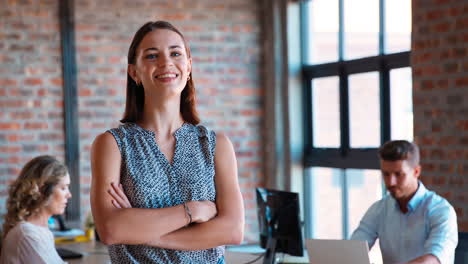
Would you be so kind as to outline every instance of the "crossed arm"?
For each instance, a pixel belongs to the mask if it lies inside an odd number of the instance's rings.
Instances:
[[[222,134],[217,135],[217,144],[215,152],[216,204],[209,201],[191,201],[186,203],[192,214],[192,219],[196,224],[183,228],[189,221],[183,205],[157,209],[137,208],[117,208],[109,192],[113,183],[120,183],[120,170],[121,158],[119,150],[113,136],[107,132],[97,137],[93,145],[91,155],[92,172],[91,197],[91,206],[99,234],[105,244],[143,244],[171,249],[190,250],[205,249],[227,244],[238,244],[243,240],[244,217],[243,203],[237,179],[237,169],[234,151],[231,143],[227,137]]]

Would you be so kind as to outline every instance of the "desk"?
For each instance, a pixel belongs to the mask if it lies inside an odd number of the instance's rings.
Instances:
[[[250,244],[252,245],[226,246],[225,259],[227,264],[242,264],[247,263],[256,259],[257,259],[253,264],[263,264],[263,257],[257,258],[266,251],[257,244]],[[286,254],[280,253],[276,255],[280,259],[280,263],[292,263],[297,264],[310,263],[307,255],[307,251],[304,251],[304,257],[297,257]]]
[[[56,247],[64,248],[78,252],[82,253],[84,257],[77,259],[73,259],[65,260],[70,264],[103,264],[110,263],[110,258],[108,254],[107,246],[97,241],[88,241],[90,242],[76,243],[57,244]],[[259,257],[259,254],[256,249],[252,250],[256,253],[250,253],[253,251],[245,250],[241,250],[238,248],[247,248],[250,246],[242,246],[230,247],[228,246],[225,254],[225,258],[226,264],[240,264],[247,263]],[[284,258],[286,263],[308,263],[296,257],[288,256]],[[260,258],[252,264],[263,264],[263,258]]]
[[[246,253],[234,252],[226,251],[225,254],[225,258],[226,264],[243,264],[247,263],[258,264],[263,264],[263,257],[259,258],[259,254]],[[307,264],[309,263],[308,258],[304,259],[305,258],[301,257],[286,256],[283,260],[278,263],[302,264]],[[255,262],[250,262],[254,260],[257,259]]]
[[[257,254],[247,253],[243,253],[226,251],[225,254],[225,260],[226,264],[240,264],[249,263],[255,259],[257,259],[259,255]],[[262,264],[263,262],[263,258],[261,258],[256,261],[251,263],[254,264]]]
[[[64,260],[71,264],[79,264],[83,263],[90,264],[101,264],[110,263],[110,258],[108,254],[107,246],[97,241],[88,241],[90,242],[59,244],[55,246],[57,247],[64,248],[78,252],[83,254],[83,257],[78,259],[70,259]]]

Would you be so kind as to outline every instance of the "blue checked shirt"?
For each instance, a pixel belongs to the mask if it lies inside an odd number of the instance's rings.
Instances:
[[[431,254],[437,257],[441,264],[453,264],[455,249],[458,242],[457,219],[456,214],[452,206],[443,198],[437,195],[435,192],[427,190],[423,184],[419,181],[419,186],[417,191],[408,204],[408,212],[405,214],[401,211],[397,202],[393,197],[389,195],[372,205],[368,210],[361,221],[359,226],[351,236],[351,240],[360,240],[367,241],[371,248],[374,244],[376,239],[379,238],[381,251],[384,264],[391,264],[409,261],[422,255]]]

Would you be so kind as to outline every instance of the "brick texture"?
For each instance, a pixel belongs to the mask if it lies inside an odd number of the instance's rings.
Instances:
[[[64,155],[63,110],[56,105],[63,101],[61,82],[62,76],[59,27],[58,22],[58,1],[52,1],[17,1],[8,0],[0,3],[0,69],[0,214],[5,213],[5,203],[7,195],[8,184],[16,178],[23,165],[34,156],[49,153],[64,161]]]
[[[468,102],[468,34],[466,30],[468,23],[468,2],[455,0],[413,0],[413,35],[412,50],[413,84],[415,136],[417,142],[421,147],[423,171],[422,179],[428,187],[445,197],[455,207],[458,217],[459,231],[468,232]]]
[[[261,128],[263,112],[260,78],[260,11],[257,1],[243,0],[205,0],[201,1],[181,0],[176,1],[150,0],[75,0],[75,33],[77,54],[79,107],[81,215],[83,219],[90,210],[89,197],[91,176],[90,165],[90,147],[96,135],[116,126],[124,111],[126,78],[126,56],[131,39],[138,28],[147,21],[166,20],[177,26],[189,41],[193,58],[193,71],[202,123],[219,132],[225,132],[234,144],[238,161],[240,183],[246,206],[246,241],[258,240],[254,189],[262,180],[262,149]],[[34,156],[46,153],[57,155],[62,161],[64,156],[63,112],[60,37],[58,19],[58,1],[19,1],[9,0],[0,6],[0,63],[7,66],[0,69],[0,214],[4,214],[7,184],[15,178],[23,164]]]

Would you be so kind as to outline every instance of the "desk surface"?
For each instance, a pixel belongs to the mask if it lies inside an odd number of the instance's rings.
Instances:
[[[64,248],[79,252],[83,254],[83,257],[78,259],[70,259],[64,260],[71,264],[81,264],[79,263],[99,264],[110,263],[110,258],[108,254],[107,246],[99,242],[95,241],[88,241],[90,242],[77,243],[59,244],[55,246],[57,247]]]
[[[99,264],[110,263],[110,258],[108,254],[107,246],[97,241],[89,241],[91,242],[58,244],[56,247],[64,248],[79,252],[83,254],[83,257],[78,259],[71,259],[65,260],[70,264],[79,264],[83,263],[90,264]],[[229,246],[225,253],[225,260],[227,264],[240,264],[247,263],[255,259],[258,260],[251,264],[263,264],[263,259],[261,258],[257,259],[260,254],[254,250],[255,253],[250,252],[253,250],[240,250],[244,252],[239,252],[238,247],[233,248],[231,251]],[[294,262],[297,263],[305,263],[303,262]]]
[[[248,263],[255,260],[254,264],[263,264],[263,256],[259,258],[265,251],[265,249],[263,249],[257,244],[250,244],[252,245],[226,246],[225,259],[227,264],[233,264]],[[294,264],[310,263],[306,251],[304,251],[304,257],[297,257],[286,254],[281,253],[277,253],[277,256],[280,262],[278,263],[296,263]]]
[[[108,254],[107,246],[99,242],[95,241],[91,241],[89,242],[78,243],[60,244],[56,245],[56,247],[64,248],[79,252],[83,254],[83,257],[79,259],[73,259],[65,260],[70,264],[79,264],[83,263],[90,264],[103,264],[110,263],[110,258]],[[246,250],[239,250],[239,247],[228,247],[225,253],[225,259],[227,264],[240,264],[247,263],[255,259],[258,260],[251,264],[263,264],[263,258],[258,259],[259,253],[257,252],[253,253]],[[284,260],[287,263],[307,263],[307,257],[298,258],[298,257],[286,256]],[[250,246],[240,246],[244,248],[248,248]],[[380,263],[382,262],[377,262],[371,261],[371,263]]]

